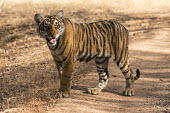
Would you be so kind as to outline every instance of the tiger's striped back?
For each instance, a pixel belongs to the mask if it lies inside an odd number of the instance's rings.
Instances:
[[[80,61],[89,61],[94,58],[100,58],[105,57],[109,58],[111,57],[116,60],[115,61],[119,63],[121,60],[125,60],[120,56],[126,56],[126,55],[128,51],[128,32],[126,28],[122,25],[113,20],[104,20],[106,21],[102,21],[93,23],[86,23],[74,24],[72,23],[75,32],[74,34],[75,42],[74,42],[78,59]]]

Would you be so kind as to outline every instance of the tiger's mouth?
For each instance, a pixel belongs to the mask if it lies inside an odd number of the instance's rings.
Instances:
[[[56,39],[51,37],[52,36],[47,36],[46,38],[49,43],[53,45],[57,44],[56,43]]]

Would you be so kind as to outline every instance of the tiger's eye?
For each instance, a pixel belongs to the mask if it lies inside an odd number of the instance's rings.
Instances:
[[[55,20],[53,21],[54,25],[58,26],[58,22]]]
[[[44,26],[48,26],[49,24],[49,22],[45,21],[44,22]]]

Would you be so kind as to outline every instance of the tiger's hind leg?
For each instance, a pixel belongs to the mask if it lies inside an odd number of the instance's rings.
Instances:
[[[94,88],[89,88],[87,89],[87,93],[95,95],[99,93],[106,87],[108,80],[109,77],[108,72],[108,64],[109,58],[98,58],[94,61],[96,62],[97,71],[99,75],[99,81],[96,87]]]
[[[129,59],[125,60],[126,61],[122,64],[117,64],[125,77],[126,81],[126,87],[124,93],[123,91],[123,95],[128,96],[133,96],[134,94],[134,81],[138,79],[140,77],[140,73],[139,69],[136,70],[136,74],[138,75],[134,76],[133,73],[132,68],[131,70],[128,60]]]

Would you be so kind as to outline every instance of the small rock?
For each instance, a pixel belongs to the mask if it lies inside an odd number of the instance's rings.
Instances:
[[[165,81],[162,79],[160,79],[160,81]]]
[[[117,77],[117,75],[112,75],[112,77]]]

